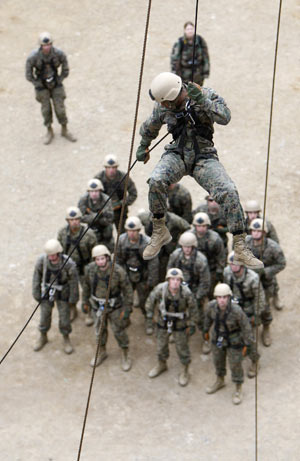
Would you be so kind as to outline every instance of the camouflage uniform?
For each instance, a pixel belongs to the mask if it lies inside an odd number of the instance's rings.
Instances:
[[[116,176],[112,179],[108,178],[105,173],[105,170],[101,170],[95,177],[101,181],[103,185],[105,194],[109,196],[113,193],[111,200],[114,213],[114,221],[117,231],[119,223],[121,214],[121,208],[124,194],[125,180],[123,181],[114,193],[113,192],[117,185],[122,179],[125,175],[125,173],[117,169]],[[124,224],[127,218],[128,212],[128,206],[133,204],[137,197],[137,190],[135,184],[129,176],[128,181],[127,193],[123,217],[123,221],[122,225],[121,232],[124,232]]]
[[[193,176],[198,183],[204,188],[221,207],[227,220],[229,232],[234,233],[244,232],[245,227],[243,210],[240,203],[237,189],[222,165],[218,160],[217,152],[212,141],[214,122],[224,125],[229,123],[231,116],[230,112],[223,98],[217,95],[214,90],[202,87],[203,101],[200,105],[191,100],[191,106],[194,118],[198,120],[195,128],[186,117],[176,118],[176,114],[182,114],[182,109],[175,110],[164,108],[160,103],[155,103],[152,114],[140,127],[141,142],[148,146],[158,135],[163,124],[167,124],[175,139],[174,143],[166,145],[164,153],[153,171],[149,180],[149,209],[155,215],[164,215],[167,209],[168,186],[179,181],[185,175]],[[181,132],[181,122],[183,124]]]
[[[117,263],[114,268],[114,272],[112,278],[110,295],[105,322],[100,339],[100,345],[105,347],[108,335],[107,326],[107,320],[109,319],[112,330],[120,348],[127,349],[129,344],[129,340],[126,330],[130,323],[129,319],[120,319],[122,311],[132,312],[133,292],[126,273]],[[99,337],[99,331],[102,311],[104,306],[112,264],[110,263],[105,271],[100,270],[96,263],[94,261],[85,267],[85,274],[83,284],[83,294],[82,292],[83,303],[91,308],[93,312],[97,341]]]
[[[113,228],[113,222],[114,216],[112,206],[110,201],[108,201],[96,220],[93,224],[91,228],[95,233],[97,238],[97,242],[105,245],[112,253],[114,249]],[[94,219],[97,213],[103,206],[108,199],[107,195],[101,192],[98,200],[94,203],[87,192],[79,199],[78,206],[83,216],[81,221],[90,225]]]
[[[157,320],[157,331],[156,329],[158,359],[165,362],[169,356],[169,348],[168,346],[170,333],[172,332],[176,346],[177,353],[182,364],[186,365],[191,362],[190,353],[188,342],[188,336],[186,330],[188,326],[195,326],[198,320],[198,316],[197,307],[194,296],[187,286],[181,285],[178,293],[173,297],[168,288],[168,282],[164,282],[156,286],[147,299],[146,304],[146,312],[147,318],[152,320],[154,316],[155,308],[158,307]],[[173,319],[173,324],[170,330],[168,330],[167,322],[164,317],[161,311],[162,306],[167,312],[178,313],[185,312],[184,319]]]
[[[224,246],[221,238],[215,231],[208,229],[206,233],[201,237],[198,236],[195,228],[190,232],[193,232],[197,239],[198,246],[198,250],[206,256],[208,262],[211,278],[211,282],[209,294],[210,300],[213,296],[213,290],[217,283],[223,279],[223,272],[225,265],[226,258],[225,255]]]
[[[192,212],[191,214],[192,206],[192,200],[190,192],[184,186],[180,184],[176,184],[172,190],[170,188],[168,191],[168,198],[169,208],[168,206],[169,211],[185,219],[188,223],[192,223]]]
[[[127,233],[123,233],[120,237],[117,251],[116,262],[126,270],[133,289],[136,289],[139,297],[139,305],[144,315],[146,315],[145,308],[145,303],[150,291],[158,284],[159,266],[158,256],[148,261],[143,260],[142,256],[144,249],[151,239],[143,234],[139,234],[139,241],[135,243],[130,242]]]
[[[192,212],[193,216],[199,212],[203,212],[207,214],[209,216],[211,223],[211,229],[218,233],[221,238],[222,239],[225,251],[225,257],[227,256],[228,240],[227,234],[228,230],[227,223],[224,214],[221,209],[216,213],[211,213],[207,204],[208,203],[205,203],[201,204]]]
[[[61,268],[68,256],[61,254],[59,256],[60,260],[58,264],[52,264],[45,253],[38,258],[36,263],[33,276],[32,291],[33,296],[36,301],[41,303],[41,311],[39,329],[41,333],[47,333],[51,326],[52,313],[52,309],[56,303],[59,315],[59,329],[63,336],[67,335],[72,331],[70,319],[70,309],[69,304],[76,304],[79,298],[78,281],[78,276],[75,263],[70,259],[59,274]],[[48,295],[42,300],[43,294],[46,293],[47,289],[55,278],[59,272],[58,277]],[[51,292],[53,288],[54,293]]]
[[[51,99],[52,99],[56,116],[60,125],[67,125],[68,120],[66,114],[64,102],[66,95],[62,82],[69,74],[69,68],[67,58],[64,52],[57,48],[52,46],[49,54],[44,54],[41,49],[41,47],[31,52],[26,62],[26,79],[34,85],[35,89],[35,95],[36,99],[41,105],[41,110],[45,126],[50,127],[53,121],[53,117],[51,103]],[[53,77],[53,81],[48,84],[45,80],[50,77]],[[58,76],[58,70],[61,65],[61,71]]]
[[[201,331],[203,329],[204,313],[204,302],[210,287],[210,275],[207,258],[194,247],[190,258],[186,258],[182,249],[178,248],[171,253],[168,264],[167,269],[173,268],[173,267],[181,269],[183,273],[185,283],[191,290],[197,302],[198,310],[198,326]]]
[[[253,343],[251,327],[247,316],[238,304],[230,301],[225,311],[221,311],[218,306],[216,299],[209,303],[207,311],[205,315],[204,328],[204,333],[208,333],[212,324],[214,323],[214,327],[212,331],[212,350],[215,369],[217,377],[224,377],[226,374],[226,354],[228,357],[233,382],[240,384],[244,382],[244,374],[242,364],[243,357],[242,354],[242,349],[244,345],[249,347]]]
[[[80,224],[79,230],[75,233],[71,233],[69,225],[62,228],[58,233],[57,239],[61,244],[63,248],[64,253],[68,255],[72,252],[75,246],[77,247],[72,254],[72,259],[76,264],[80,282],[82,283],[84,272],[84,268],[92,259],[91,255],[92,249],[97,243],[97,239],[95,234],[92,229],[88,229],[82,238],[82,234],[87,230],[87,224]]]
[[[166,245],[163,246],[158,256],[159,258],[159,281],[161,282],[165,280],[166,270],[170,254],[174,251],[177,245],[180,235],[191,228],[188,222],[179,216],[171,212],[166,212],[166,226],[172,236],[172,241]],[[144,226],[147,235],[151,236],[152,232],[152,222],[150,218],[150,214],[141,216],[141,220]]]
[[[230,266],[227,266],[224,270],[224,283],[228,284],[232,291],[234,299],[244,311],[248,318],[250,323],[253,327],[253,336],[255,336],[255,326],[261,324],[261,317],[266,308],[266,302],[263,288],[260,282],[259,276],[252,270],[245,267],[242,275],[238,277],[233,273]],[[259,359],[259,354],[257,354],[254,342],[250,348],[249,357],[254,362]]]
[[[281,248],[278,243],[269,238],[265,238],[263,244],[258,246],[254,246],[254,241],[252,236],[246,236],[246,242],[247,246],[251,249],[253,253],[257,258],[262,260],[264,264],[264,269],[259,271],[260,277],[265,293],[267,302],[269,303],[270,299],[278,295],[279,290],[279,286],[277,280],[276,275],[284,269],[286,265],[286,260],[283,252]]]
[[[273,240],[277,243],[279,244],[279,240],[278,235],[274,226],[271,222],[270,220],[266,219],[265,221],[267,230],[266,237]],[[247,234],[251,235],[251,231],[249,227],[251,223],[247,217],[246,218],[246,230]],[[258,213],[258,218],[261,218],[260,213]]]
[[[177,42],[173,46],[171,57],[171,72],[172,72],[180,76],[184,82],[188,82],[192,80],[194,40],[190,43],[184,36],[179,38]],[[196,35],[195,48],[194,70],[193,81],[201,85],[202,87],[204,79],[209,77],[210,69],[210,63],[208,49],[206,42],[200,35]]]

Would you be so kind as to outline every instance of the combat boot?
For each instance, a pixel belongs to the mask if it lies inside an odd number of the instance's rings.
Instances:
[[[215,382],[212,386],[206,388],[206,393],[208,394],[212,394],[216,392],[220,389],[225,386],[224,377],[217,376],[217,378]]]
[[[78,312],[77,314],[77,309],[76,304],[70,304],[70,321],[72,322],[77,318]]]
[[[65,137],[67,139],[71,142],[76,142],[77,140],[78,139],[74,137],[70,131],[68,131],[67,126],[68,125],[62,125],[61,128],[61,136]]]
[[[153,230],[149,244],[146,247],[143,253],[143,260],[151,260],[159,253],[162,246],[171,242],[172,238],[170,233],[165,224],[166,220],[165,217],[158,219],[153,217]]]
[[[85,325],[88,326],[92,326],[94,324],[94,320],[90,313],[88,313],[86,318],[85,319]]]
[[[64,335],[63,338],[64,348],[64,352],[67,354],[71,354],[73,352],[73,348],[70,341],[69,336],[70,335]]]
[[[232,398],[233,404],[237,405],[241,403],[242,401],[242,384],[236,384],[236,389],[232,396]]]
[[[145,323],[146,333],[148,335],[152,335],[153,333],[154,332],[152,319],[146,319]]]
[[[259,363],[258,361],[256,362],[251,361],[251,364],[248,370],[248,372],[247,374],[250,379],[255,377],[258,373],[259,367]]]
[[[97,367],[98,366],[107,358],[107,355],[105,346],[100,346],[98,353],[96,364],[95,366]],[[94,356],[90,363],[90,366],[93,367],[94,367],[95,362],[95,358]]]
[[[268,325],[263,325],[262,337],[262,341],[265,347],[269,347],[272,343],[272,341],[270,333],[270,326]]]
[[[189,375],[188,370],[189,366],[187,363],[186,365],[182,365],[182,370],[180,374],[179,375],[179,385],[183,387],[187,385],[189,381],[190,376]]]
[[[175,343],[175,341],[173,333],[172,332],[169,336],[169,343],[171,344]]]
[[[159,360],[157,365],[148,373],[148,375],[150,378],[154,378],[158,376],[162,373],[167,370],[167,366],[166,361],[160,360]]]
[[[276,310],[282,310],[284,306],[281,301],[280,302],[279,296],[277,293],[273,298],[273,305]]]
[[[54,133],[52,127],[53,126],[49,126],[48,128],[47,126],[47,132],[44,139],[44,144],[47,145],[51,143],[54,137]]]
[[[256,258],[251,251],[246,245],[245,241],[246,233],[241,234],[233,235],[233,241],[234,259],[233,263],[237,265],[244,265],[251,269],[262,269],[264,266],[263,262]]]
[[[121,349],[122,357],[122,361],[121,366],[122,370],[127,372],[128,371],[131,369],[132,363],[131,359],[128,356],[128,348],[123,348]]]
[[[211,346],[210,342],[205,340],[202,345],[202,353],[205,354],[209,354],[211,350]]]
[[[47,342],[48,342],[47,333],[45,333],[41,332],[39,337],[34,346],[34,351],[38,351],[42,349]]]

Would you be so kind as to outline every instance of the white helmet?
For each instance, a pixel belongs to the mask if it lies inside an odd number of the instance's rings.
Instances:
[[[261,206],[256,200],[248,200],[245,204],[244,211],[247,212],[260,212],[262,211]]]
[[[203,212],[198,212],[200,213],[196,213],[193,220],[193,225],[211,225],[211,222],[209,217],[208,214],[207,214]]]
[[[52,44],[53,42],[53,40],[51,34],[48,32],[42,32],[39,36],[38,43],[41,47],[41,45],[45,45]]]
[[[104,189],[102,182],[99,179],[95,178],[90,180],[89,181],[87,187],[87,191],[92,191],[99,190],[103,191]]]
[[[104,245],[96,245],[92,250],[92,257],[94,258],[98,256],[102,256],[107,255],[107,256],[111,257],[111,254],[107,247]]]
[[[167,280],[172,277],[181,278],[183,281],[184,279],[184,278],[183,274],[181,270],[177,268],[170,268],[167,272],[166,276],[166,280]]]
[[[74,206],[67,208],[66,213],[66,220],[73,219],[78,219],[82,218],[82,214],[79,208]]]
[[[173,73],[169,72],[163,72],[156,76],[151,83],[149,93],[151,99],[156,101],[160,103],[164,101],[174,101],[179,94],[181,90],[182,86],[182,81],[180,77]]]
[[[63,249],[59,241],[55,239],[51,239],[47,241],[44,247],[44,250],[47,255],[53,255],[55,254],[60,253],[64,250]]]
[[[127,219],[124,226],[126,230],[139,230],[142,228],[142,224],[139,218],[134,216],[127,218]]]
[[[110,154],[106,156],[105,155],[104,162],[103,166],[106,167],[118,167],[119,165],[118,161],[117,156],[113,155],[114,154]]]
[[[230,286],[224,283],[220,283],[216,285],[214,291],[214,297],[221,296],[232,296],[232,292]]]
[[[267,233],[268,231],[267,225],[265,221],[264,226],[263,225],[263,219],[259,218],[258,218],[251,220],[250,227],[249,225],[250,230],[256,230],[263,231]]]
[[[182,234],[181,235],[178,242],[180,246],[192,247],[192,246],[197,248],[198,245],[197,240],[197,239],[194,233],[189,231],[187,231]]]

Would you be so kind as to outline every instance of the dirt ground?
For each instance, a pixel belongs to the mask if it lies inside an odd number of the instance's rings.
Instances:
[[[118,155],[122,169],[126,169],[130,147],[147,7],[148,2],[139,0],[70,1],[2,0],[0,4],[1,72],[0,82],[1,152],[1,293],[0,354],[4,354],[36,306],[31,297],[31,279],[34,264],[46,240],[55,237],[58,229],[63,226],[65,209],[76,204],[88,181],[102,166],[103,157],[110,152]],[[155,340],[144,335],[143,320],[136,308],[129,332],[133,367],[127,374],[120,370],[119,350],[111,333],[108,346],[109,358],[96,372],[81,459],[105,461],[255,460],[255,381],[245,378],[243,404],[235,408],[231,401],[232,385],[229,375],[224,390],[212,396],[205,395],[205,387],[215,379],[211,358],[200,354],[201,339],[199,333],[191,338],[192,360],[190,385],[181,389],[177,382],[179,364],[173,345],[169,362],[169,371],[151,382],[146,375],[155,362]],[[299,0],[285,0],[283,4],[278,55],[267,204],[267,214],[278,230],[282,247],[287,258],[287,269],[278,276],[285,310],[275,313],[272,326],[273,344],[268,350],[260,344],[261,368],[257,382],[258,460],[295,461],[299,459],[300,356],[299,351],[299,232],[298,228],[300,167],[298,155],[299,149]],[[224,97],[232,111],[232,122],[226,127],[216,126],[215,140],[221,160],[238,186],[242,203],[251,197],[263,202],[272,76],[279,1],[239,0],[199,3],[198,31],[208,42],[211,60],[211,76],[206,83]],[[32,347],[37,335],[38,312],[0,368],[1,377],[0,452],[2,461],[63,461],[76,460],[91,373],[89,362],[95,351],[94,331],[84,325],[83,313],[74,323],[72,337],[76,353],[67,357],[62,351],[55,310],[49,343],[40,353],[34,353]],[[47,29],[55,36],[55,44],[67,53],[71,70],[69,78],[65,82],[70,129],[78,136],[78,142],[73,144],[60,137],[58,123],[54,125],[56,136],[50,147],[42,144],[44,132],[39,105],[35,102],[33,88],[24,78],[25,59],[35,46],[38,34]],[[157,73],[168,70],[171,45],[182,32],[182,24],[195,15],[195,1],[153,0],[152,6],[139,117],[139,125],[151,110],[152,104],[147,94],[150,82]],[[137,164],[131,176],[138,186],[139,197],[131,209],[132,215],[147,204],[147,178],[163,150],[159,145],[147,166]],[[205,192],[186,176],[182,183],[191,189],[194,207],[203,199]]]

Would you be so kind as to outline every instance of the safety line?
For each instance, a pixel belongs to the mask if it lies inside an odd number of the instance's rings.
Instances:
[[[193,51],[192,68],[192,75],[191,80],[193,83],[194,79],[194,71],[195,63],[194,65],[195,60],[195,56],[196,40],[197,25],[198,11],[198,0],[196,0],[196,4],[195,19],[195,26],[194,24],[195,29],[194,34],[193,47]]]
[[[277,26],[276,39],[273,73],[272,85],[271,100],[270,108],[269,131],[268,135],[267,158],[265,180],[264,200],[263,211],[263,240],[261,250],[261,255],[260,259],[262,260],[265,236],[264,232],[266,213],[267,192],[268,188],[269,167],[270,157],[270,150],[271,140],[272,126],[273,112],[274,98],[275,82],[277,62],[278,49],[280,26],[282,4],[282,0],[279,0],[279,6]],[[258,361],[256,361],[255,391],[255,460],[258,461]],[[256,325],[256,353],[257,355],[258,343],[258,325]],[[260,289],[260,283],[258,289],[258,294]]]
[[[123,199],[121,213],[118,228],[117,238],[115,246],[114,255],[111,268],[106,295],[105,303],[100,325],[94,362],[88,395],[85,412],[81,435],[78,452],[77,461],[81,460],[80,459],[83,441],[87,419],[93,384],[95,373],[97,360],[100,347],[101,336],[106,322],[107,308],[111,288],[111,284],[115,266],[117,251],[122,224],[123,217],[125,206],[125,201],[127,190],[129,175],[131,168],[132,157],[135,135],[137,120],[139,105],[143,73],[145,56],[151,8],[151,0],[149,0],[145,30],[141,63],[137,96],[136,106],[130,150],[128,165],[128,170],[126,175]],[[136,160],[132,166],[136,163]]]

